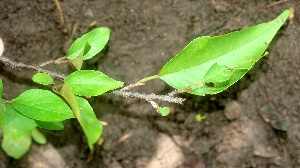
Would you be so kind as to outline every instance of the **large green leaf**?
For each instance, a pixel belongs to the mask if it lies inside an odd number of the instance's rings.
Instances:
[[[86,135],[88,143],[90,149],[93,149],[93,145],[99,138],[102,133],[103,128],[101,124],[94,113],[92,108],[86,99],[80,97],[76,97],[72,92],[70,85],[66,82],[63,87],[61,91],[62,96],[65,98],[71,107],[75,114],[77,119],[82,127]]]
[[[49,74],[43,73],[38,73],[36,74],[32,77],[32,79],[33,81],[40,84],[45,85],[54,84],[54,82],[52,78]]]
[[[177,89],[183,89],[191,86],[195,87],[187,92],[198,95],[211,94],[217,93],[227,88],[245,75],[255,62],[259,60],[278,30],[282,26],[289,15],[289,11],[286,10],[276,19],[270,22],[257,25],[244,30],[230,33],[222,36],[212,37],[201,37],[194,40],[190,43],[175,57],[164,66],[159,74],[159,77],[171,86]],[[214,86],[210,87],[205,85],[205,82],[214,82]]]
[[[35,120],[35,121],[38,126],[38,127],[49,130],[63,130],[64,128],[64,126],[62,122],[60,121],[55,122],[51,122],[43,121]]]
[[[32,141],[32,139],[30,135],[32,133],[28,133],[16,139],[9,139],[5,137],[3,138],[1,146],[4,152],[9,156],[15,158],[13,159],[18,159],[28,152],[28,151],[30,148]]]
[[[21,114],[14,109],[11,105],[7,104],[1,102],[1,107],[0,107],[2,119],[1,123],[2,123],[3,136],[7,138],[5,139],[17,139],[26,134],[31,132],[37,125],[33,120]]]
[[[123,82],[117,81],[111,78],[110,78],[101,72],[97,71],[89,70],[78,70],[80,71],[76,71],[71,74],[66,78],[65,82],[68,82],[74,94],[81,96],[85,95],[86,96],[95,96],[100,95],[110,90],[112,90],[121,87],[123,84]]]
[[[90,44],[91,47],[89,51],[83,55],[83,60],[86,60],[91,58],[100,52],[104,47],[108,41],[110,33],[110,31],[109,29],[105,27],[103,27],[95,29],[79,38],[72,44],[68,52],[67,57],[68,58],[72,60],[73,59],[77,57],[84,49],[86,41]]]
[[[47,90],[37,89],[32,89],[27,91],[26,91],[14,100],[13,107],[19,111],[21,113],[29,117],[30,118],[37,120],[46,121],[60,121],[71,118],[74,118],[72,110],[69,107],[62,99],[53,93]]]

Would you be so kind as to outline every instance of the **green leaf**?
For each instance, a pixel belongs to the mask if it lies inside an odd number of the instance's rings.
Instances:
[[[1,120],[3,133],[2,148],[8,156],[10,156],[16,159],[17,159],[24,155],[29,149],[31,144],[31,140],[30,133],[36,126],[35,122],[31,119],[17,112],[14,108],[7,104],[3,103],[1,98],[1,108],[0,106]]]
[[[38,143],[39,144],[46,144],[47,140],[44,134],[41,132],[36,128],[32,130],[31,135],[34,141]]]
[[[28,133],[16,139],[9,139],[5,137],[3,138],[1,146],[4,152],[9,156],[15,158],[13,159],[18,159],[28,152],[30,148],[32,141],[32,137],[31,139],[30,133]]]
[[[157,109],[162,115],[163,116],[167,116],[170,112],[170,108],[169,107],[165,107],[161,108],[157,105]]]
[[[32,89],[27,91],[26,91],[14,100],[13,107],[16,109],[21,113],[29,117],[30,118],[37,120],[46,121],[60,121],[71,118],[74,118],[72,110],[69,107],[63,100],[53,93],[47,90],[37,89]]]
[[[2,123],[3,136],[7,139],[17,139],[26,134],[29,133],[37,126],[35,122],[31,119],[23,115],[18,112],[10,105],[2,102],[0,107],[2,119],[1,123]]]
[[[253,65],[256,62],[260,59],[271,41],[281,26],[282,26],[289,15],[289,11],[286,10],[276,19],[270,22],[257,25],[244,30],[230,33],[222,36],[212,37],[201,37],[194,40],[189,44],[175,57],[164,66],[158,76],[168,84],[173,87],[180,90],[191,86],[195,87],[187,92],[198,95],[211,94],[219,93],[231,85],[244,76]],[[214,86],[210,87],[205,85],[205,82],[214,82]]]
[[[102,133],[103,128],[101,124],[95,115],[92,108],[88,102],[88,101],[83,98],[79,97],[76,97],[72,92],[70,85],[66,82],[63,87],[61,91],[62,96],[65,98],[71,107],[75,114],[77,119],[82,127],[86,135],[88,143],[90,149],[93,149],[93,145],[99,138]]]
[[[49,74],[43,73],[38,73],[36,74],[32,77],[32,79],[33,81],[40,84],[45,85],[54,84],[54,82],[52,78]]]
[[[110,31],[109,29],[105,27],[103,27],[95,29],[79,38],[72,44],[68,52],[67,57],[67,58],[71,60],[74,59],[84,50],[86,40],[90,45],[91,47],[89,51],[83,55],[83,60],[86,60],[91,58],[100,52],[104,47],[108,41],[110,33]]]
[[[84,131],[87,137],[88,143],[90,149],[93,149],[93,144],[96,143],[100,136],[101,136],[103,127],[99,121],[94,113],[92,108],[86,99],[85,99],[81,97],[76,97],[77,102],[79,107],[80,107],[80,114],[79,112],[76,116]]]
[[[55,122],[51,122],[43,121],[35,120],[35,121],[38,126],[38,127],[49,130],[63,130],[64,128],[64,126],[62,122],[60,121]]]
[[[95,96],[100,95],[110,90],[112,90],[121,87],[123,84],[123,82],[117,81],[111,78],[110,78],[101,72],[97,71],[89,70],[78,70],[80,71],[76,71],[71,74],[66,78],[65,82],[68,82],[74,94],[81,96]]]
[[[202,120],[206,118],[206,116],[205,115],[197,114],[195,118],[195,121],[200,123]]]
[[[91,49],[91,45],[89,45],[89,44],[86,40],[85,42],[85,46],[83,50],[76,58],[71,61],[71,62],[77,70],[80,70],[82,66],[83,60],[83,56]]]

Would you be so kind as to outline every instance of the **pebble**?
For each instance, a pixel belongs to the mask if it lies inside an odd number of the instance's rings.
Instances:
[[[233,102],[228,102],[230,103],[226,104],[224,112],[227,119],[231,120],[235,120],[235,119],[239,118],[242,112],[242,105],[236,101],[231,101]]]
[[[85,17],[89,17],[93,18],[94,16],[93,11],[91,9],[87,9],[87,10],[84,14]]]

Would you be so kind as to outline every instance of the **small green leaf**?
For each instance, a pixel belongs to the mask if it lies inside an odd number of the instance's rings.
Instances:
[[[104,47],[108,41],[110,33],[110,31],[109,29],[105,27],[103,27],[95,29],[79,38],[72,44],[68,52],[67,57],[67,58],[71,60],[76,58],[84,49],[85,45],[85,41],[87,41],[90,45],[91,46],[90,50],[86,53],[84,52],[83,56],[83,60],[86,60],[91,58],[100,52]]]
[[[165,107],[161,108],[157,105],[157,109],[162,115],[163,116],[167,116],[170,112],[170,108],[169,107]]]
[[[82,66],[83,60],[83,56],[91,49],[91,45],[89,45],[89,44],[86,40],[85,42],[85,46],[83,50],[76,58],[71,61],[71,62],[77,70],[80,70]]]
[[[89,148],[93,150],[93,145],[99,138],[102,133],[102,126],[98,119],[96,117],[94,113],[92,108],[86,99],[80,97],[76,97],[72,92],[70,85],[66,82],[63,87],[61,91],[62,96],[65,98],[71,107],[75,114],[77,119],[82,127],[86,135],[88,142]]]
[[[195,121],[200,123],[202,120],[206,118],[206,116],[205,115],[197,114],[195,118]]]
[[[166,64],[164,66],[158,76],[168,84],[173,87],[179,90],[194,86],[195,87],[187,92],[198,95],[211,94],[219,93],[233,84],[245,75],[255,62],[259,60],[277,32],[284,23],[289,15],[289,10],[286,10],[276,19],[268,23],[265,23],[254,26],[241,31],[233,32],[222,36],[212,37],[199,37],[191,42],[175,57]],[[211,87],[205,85],[206,82],[213,82],[215,86]]]
[[[122,86],[124,82],[117,81],[111,78],[110,78],[101,72],[97,71],[89,70],[78,70],[80,71],[76,71],[71,74],[66,78],[65,82],[68,82],[74,94],[81,96],[85,95],[86,96],[95,96],[100,95],[110,90],[116,89]]]
[[[46,121],[60,121],[71,118],[74,118],[72,110],[69,107],[63,100],[53,93],[47,90],[37,89],[32,89],[27,91],[26,91],[14,100],[13,107],[16,109],[21,113],[29,117],[30,118],[37,120]]]
[[[26,134],[29,133],[37,126],[35,122],[31,119],[21,114],[14,109],[11,105],[3,103],[1,99],[1,101],[2,103],[0,108],[1,112],[2,119],[1,123],[2,123],[3,136],[7,138],[5,139],[17,139]]]
[[[49,130],[63,130],[64,128],[64,126],[62,122],[60,121],[55,122],[51,122],[43,121],[35,120],[35,121],[38,126],[38,127]]]
[[[49,74],[43,73],[38,73],[36,74],[32,77],[32,79],[33,81],[40,84],[45,85],[54,84],[54,82],[52,78]]]
[[[1,146],[4,152],[9,156],[15,158],[13,159],[18,159],[28,152],[30,148],[32,141],[32,137],[31,139],[30,133],[28,133],[16,139],[9,139],[5,137],[3,138]]]
[[[39,144],[46,144],[47,140],[44,134],[41,132],[36,128],[32,130],[31,135],[34,141],[38,143]]]

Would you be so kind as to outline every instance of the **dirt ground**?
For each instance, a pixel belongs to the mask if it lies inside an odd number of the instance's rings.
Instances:
[[[4,41],[6,48],[4,55],[16,61],[37,64],[64,56],[73,40],[95,27],[107,27],[111,29],[110,41],[103,51],[96,57],[85,62],[83,69],[99,70],[111,77],[129,84],[146,77],[158,74],[164,64],[173,57],[191,41],[200,36],[213,36],[220,35],[272,20],[287,8],[295,9],[294,17],[286,23],[273,40],[268,49],[269,55],[261,59],[249,73],[234,85],[220,94],[203,97],[186,94],[179,95],[187,99],[183,105],[161,103],[171,107],[172,114],[166,117],[161,116],[145,101],[128,98],[128,99],[108,94],[89,99],[99,120],[107,122],[101,137],[104,141],[102,145],[96,145],[93,156],[89,158],[89,151],[85,136],[76,120],[65,121],[65,129],[61,131],[44,131],[49,141],[46,145],[33,144],[28,154],[18,160],[7,157],[0,149],[0,167],[42,168],[55,167],[123,168],[137,167],[160,168],[180,167],[187,168],[242,167],[277,168],[300,167],[300,110],[299,106],[300,70],[300,48],[299,44],[300,34],[300,1],[290,0],[277,4],[271,0],[254,1],[248,0],[213,0],[209,1],[183,0],[119,0],[103,1],[59,0],[65,21],[65,26],[61,23],[60,16],[54,1],[40,0],[25,1],[13,0],[1,0],[0,5],[0,36]],[[31,78],[34,72],[19,70],[0,64],[0,76],[4,84],[5,99],[13,99],[24,91],[31,88],[50,89],[31,82]],[[268,104],[272,104],[286,127],[288,137],[285,139],[259,116],[260,109]],[[158,79],[149,82],[144,86],[135,89],[139,92],[165,94],[173,89]],[[68,65],[54,65],[47,68],[69,75],[74,70]],[[201,123],[195,122],[195,116],[200,113],[207,116]],[[91,27],[90,24],[95,21],[95,25]],[[77,29],[72,33],[75,24]],[[87,158],[92,160],[87,164]]]

